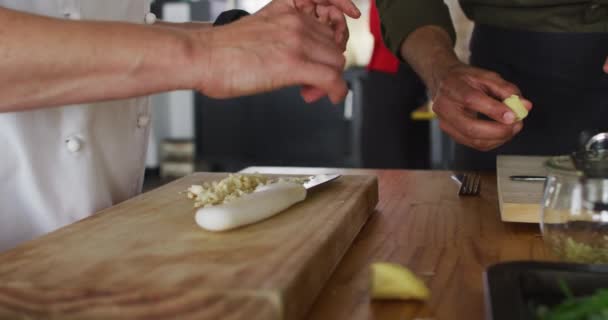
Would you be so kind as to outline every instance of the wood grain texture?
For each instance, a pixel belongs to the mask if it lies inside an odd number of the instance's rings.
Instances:
[[[0,318],[13,319],[288,319],[299,319],[306,314],[314,299],[366,221],[378,201],[377,180],[372,176],[345,176],[310,193],[307,200],[264,222],[224,233],[213,233],[202,230],[195,223],[192,202],[179,193],[191,185],[223,178],[224,174],[195,174],[128,201],[0,255]]]
[[[483,175],[481,196],[458,198],[457,193],[458,187],[450,178],[451,172],[386,170],[376,171],[358,171],[376,174],[379,179],[380,201],[375,212],[358,236],[311,309],[309,320],[364,320],[427,320],[484,320],[483,284],[482,275],[486,267],[498,262],[518,260],[555,260],[543,242],[538,225],[501,222],[498,206],[495,175]],[[431,298],[427,303],[409,302],[381,302],[369,301],[369,265],[378,261],[395,262],[406,266],[423,278],[431,290]],[[280,168],[254,168],[261,172],[282,172]],[[288,169],[293,174],[307,170]]]
[[[535,156],[498,156],[497,161],[497,176],[499,203],[502,220],[506,222],[540,223],[540,204],[543,196],[544,188],[544,182],[522,182],[510,180],[510,176],[517,175],[526,175],[547,176],[547,171],[544,167],[544,163],[549,157]]]

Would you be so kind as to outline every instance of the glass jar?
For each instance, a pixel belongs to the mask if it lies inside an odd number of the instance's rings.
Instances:
[[[608,263],[608,179],[601,177],[589,177],[582,171],[575,168],[575,163],[570,156],[562,156],[549,159],[545,165],[548,171],[548,177],[546,181],[541,214],[541,229],[544,241],[560,259],[570,262],[587,263]]]

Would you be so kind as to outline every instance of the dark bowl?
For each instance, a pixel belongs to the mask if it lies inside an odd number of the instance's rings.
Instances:
[[[536,320],[536,308],[542,305],[549,307],[555,306],[563,301],[565,297],[560,286],[560,281],[566,284],[575,297],[581,297],[594,294],[598,289],[608,288],[608,265],[573,264],[564,263],[521,261],[496,264],[489,267],[484,273],[484,286],[486,313],[486,319],[495,320]]]

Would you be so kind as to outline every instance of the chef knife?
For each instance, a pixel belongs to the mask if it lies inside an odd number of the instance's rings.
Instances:
[[[227,203],[198,209],[195,218],[198,225],[203,228],[210,231],[225,231],[261,221],[271,217],[285,210],[295,204],[306,199],[308,189],[309,190],[329,182],[341,177],[337,174],[323,174],[309,177],[307,181],[303,184],[286,181],[281,181],[260,187],[253,192],[242,196]]]
[[[308,190],[314,188],[332,181],[335,180],[341,176],[338,174],[322,174],[320,175],[316,175],[309,177],[307,181],[303,184],[304,188]]]
[[[546,181],[547,177],[545,176],[524,175],[523,175],[514,175],[509,177],[512,181],[525,182],[542,182]]]

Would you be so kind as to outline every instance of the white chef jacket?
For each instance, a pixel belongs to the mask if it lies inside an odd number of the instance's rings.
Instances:
[[[0,114],[0,251],[13,247],[19,243],[39,236],[141,193],[150,120],[149,102],[147,97],[117,101],[67,106],[33,111]],[[115,20],[142,23],[150,18],[150,0],[0,0],[0,6],[17,10],[66,19]]]

